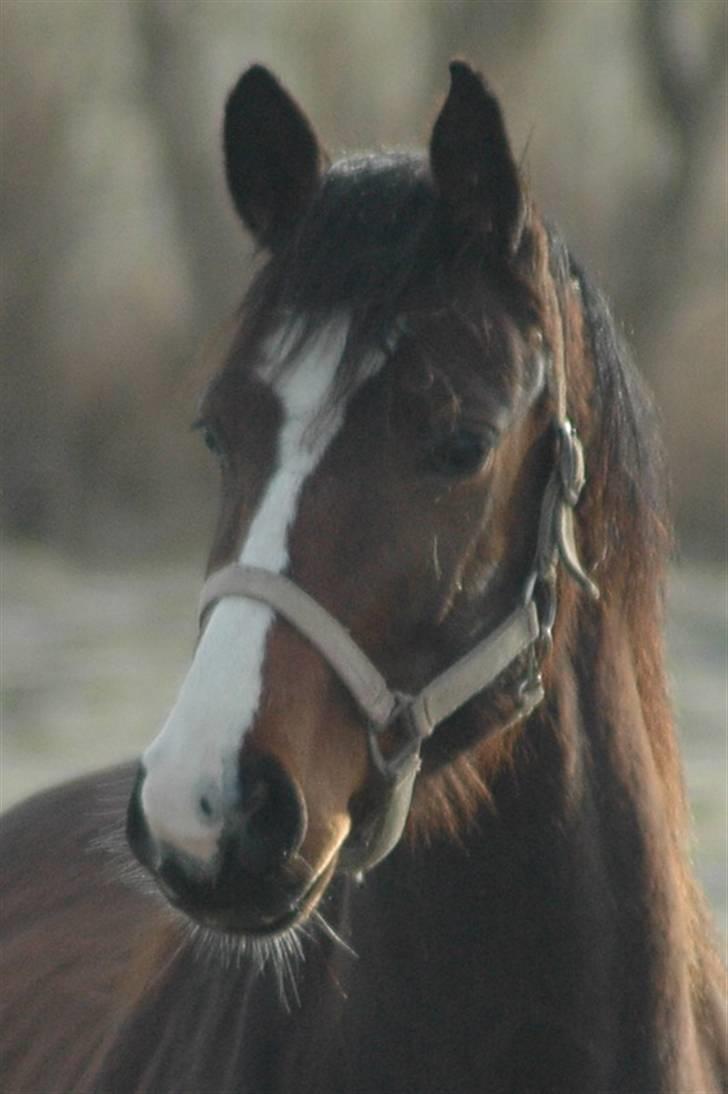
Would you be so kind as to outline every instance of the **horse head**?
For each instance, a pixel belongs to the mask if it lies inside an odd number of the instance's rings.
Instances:
[[[594,592],[581,566],[573,513],[585,477],[576,425],[590,393],[568,376],[566,344],[574,335],[550,268],[548,234],[529,199],[508,141],[498,102],[479,76],[459,61],[451,66],[452,86],[433,128],[428,155],[388,154],[349,157],[330,166],[306,117],[270,73],[257,65],[244,74],[228,100],[224,131],[226,174],[235,207],[266,256],[246,298],[230,353],[202,399],[198,425],[221,466],[222,496],[194,658],[167,723],[143,756],[127,819],[130,844],[171,902],[205,925],[243,936],[276,937],[310,916],[337,870],[365,872],[394,847],[407,823],[408,838],[423,838],[467,824],[525,717],[542,698],[556,639],[567,629],[569,592],[557,598],[557,569]]]

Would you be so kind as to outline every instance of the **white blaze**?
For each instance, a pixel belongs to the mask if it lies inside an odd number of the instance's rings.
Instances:
[[[266,639],[275,614],[267,605],[239,598],[227,598],[214,607],[174,708],[160,733],[144,754],[143,760],[147,773],[142,792],[142,808],[153,836],[198,859],[211,862],[220,832],[225,802],[235,795],[238,751],[255,718],[260,700]],[[239,557],[240,563],[280,572],[288,565],[288,533],[295,521],[302,486],[315,470],[342,423],[345,408],[328,406],[336,372],[344,347],[348,325],[340,320],[327,326],[308,344],[302,359],[292,362],[271,384],[283,407],[276,466],[254,517]],[[275,376],[274,352],[260,371],[261,379]]]

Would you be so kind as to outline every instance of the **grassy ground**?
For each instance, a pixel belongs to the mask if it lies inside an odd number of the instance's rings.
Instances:
[[[5,548],[2,566],[2,765],[0,773],[0,804],[5,808],[36,789],[120,759],[136,756],[155,734],[169,708],[189,660],[195,634],[195,605],[201,575],[183,566],[130,573],[88,573],[40,549]],[[695,863],[725,936],[728,932],[728,867],[727,860],[728,738],[726,720],[726,625],[728,582],[725,572],[691,567],[674,572],[671,583],[668,646],[677,714],[696,829]]]

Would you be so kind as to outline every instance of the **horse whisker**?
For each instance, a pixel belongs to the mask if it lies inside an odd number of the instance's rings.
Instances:
[[[311,917],[315,923],[327,937],[353,958],[358,960],[358,954],[341,936],[332,926],[327,920],[319,909],[315,909]]]

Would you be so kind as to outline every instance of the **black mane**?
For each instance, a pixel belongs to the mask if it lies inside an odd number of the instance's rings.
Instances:
[[[299,329],[297,347],[326,319],[345,309],[351,317],[350,345],[361,350],[386,338],[406,292],[427,279],[431,280],[437,245],[436,200],[424,157],[412,154],[356,155],[334,164],[326,174],[317,198],[288,244],[269,259],[252,285],[244,305],[244,320],[255,338],[266,332],[268,325],[306,317]]]

